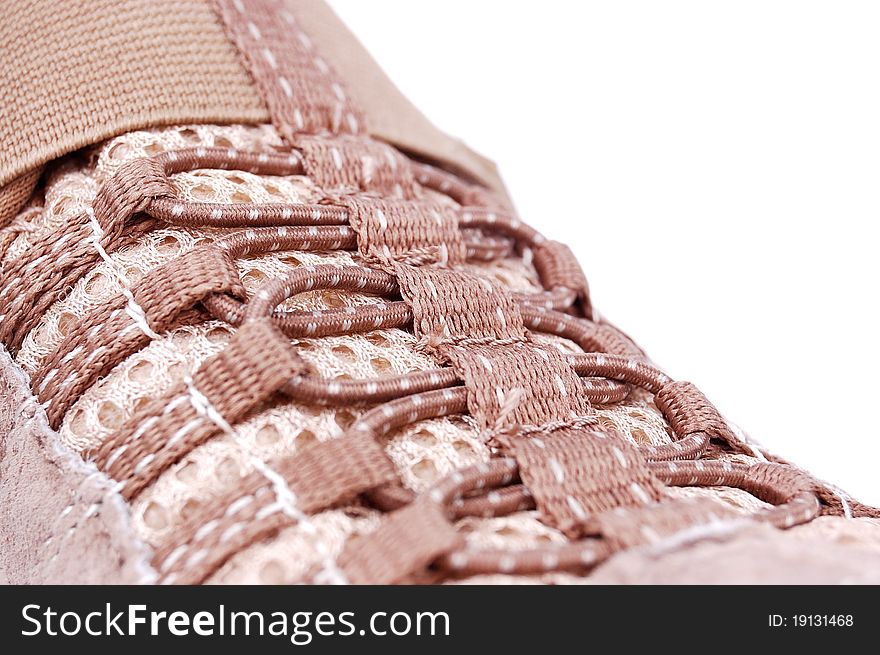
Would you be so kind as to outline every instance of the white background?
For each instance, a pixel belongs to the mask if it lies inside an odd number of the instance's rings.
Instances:
[[[880,5],[871,2],[759,1],[717,2],[577,2],[330,0],[334,7],[409,98],[443,129],[462,138],[498,163],[522,218],[547,235],[571,244],[585,268],[598,309],[634,336],[671,375],[695,382],[723,412],[765,445],[868,502],[880,505],[880,442],[877,233],[880,138]]]

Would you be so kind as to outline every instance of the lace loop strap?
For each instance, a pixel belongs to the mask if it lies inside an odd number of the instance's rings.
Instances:
[[[506,441],[519,466],[520,477],[533,496],[543,520],[571,537],[581,536],[586,520],[592,516],[615,508],[644,506],[657,502],[661,497],[663,485],[649,470],[638,450],[614,434],[597,429],[581,428],[577,429],[565,428],[549,434],[539,434],[529,437],[515,436]]]
[[[583,384],[562,353],[554,349],[522,341],[513,341],[505,346],[494,343],[462,345],[453,342],[441,344],[437,351],[448,359],[459,377],[464,380],[468,395],[468,408],[482,429],[494,434],[531,427],[540,431],[541,425],[586,417],[591,411],[586,399]]]
[[[349,211],[349,223],[358,235],[358,249],[365,261],[378,265],[387,270],[393,270],[392,262],[438,263],[445,266],[459,264],[465,260],[466,254],[456,212],[451,208],[435,203],[421,201],[381,199],[362,197],[347,197],[341,200]]]
[[[429,564],[440,556],[460,546],[464,538],[458,534],[446,517],[443,507],[435,503],[422,499],[390,514],[375,531],[367,535],[351,539],[346,545],[338,559],[339,565],[349,581],[355,584],[393,584],[405,581],[411,576],[423,571]]]
[[[215,571],[236,552],[281,528],[296,524],[300,519],[296,512],[306,515],[351,501],[356,495],[396,480],[396,470],[379,444],[369,437],[355,436],[347,439],[336,439],[315,444],[270,463],[269,467],[286,481],[290,492],[286,507],[281,504],[264,472],[256,470],[243,477],[232,491],[210,503],[193,516],[156,552],[153,562],[164,577],[163,581],[192,584],[200,583]]]
[[[684,381],[667,381],[655,395],[654,402],[667,420],[674,433],[681,438],[698,433],[705,433],[709,438],[717,439],[738,450],[742,449],[742,443],[734,434],[724,419],[715,407],[694,384]]]
[[[518,304],[507,291],[486,278],[463,271],[395,264],[401,296],[412,307],[414,331],[426,348],[441,360],[449,361],[467,388],[469,409],[483,430],[500,431],[515,426],[538,426],[547,422],[566,421],[587,415],[588,409],[580,380],[561,353],[552,348],[532,343],[528,339]]]
[[[525,340],[525,331],[519,307],[507,291],[495,282],[480,276],[460,270],[408,266],[404,264],[395,264],[395,270],[403,299],[411,306],[413,314],[413,329],[415,336],[436,345],[443,341],[466,338],[474,340],[498,341]]]
[[[132,295],[139,306],[143,308],[147,320],[154,332],[162,332],[171,328],[183,310],[194,307],[200,300],[213,293],[226,293],[238,298],[247,297],[235,263],[228,253],[212,245],[197,248],[154,270],[132,287]]]
[[[384,448],[374,439],[366,435],[353,435],[348,438],[333,439],[306,448],[301,451],[276,463],[274,468],[287,480],[298,501],[300,508],[307,513],[313,513],[351,499],[357,495],[398,479],[396,468],[386,454]]]
[[[575,293],[576,299],[580,304],[585,316],[590,320],[594,320],[588,282],[583,270],[574,254],[568,246],[560,242],[548,240],[533,246],[533,264],[544,287],[551,290],[560,287],[569,289]]]
[[[415,181],[410,161],[396,149],[379,141],[363,137],[343,136],[331,137],[299,136],[294,143],[302,155],[305,172],[318,186],[329,193],[348,193],[369,192],[380,195],[411,199],[415,197]]]
[[[206,361],[198,371],[171,390],[167,396],[150,402],[108,439],[92,454],[98,467],[120,482],[122,496],[131,499],[160,475],[164,470],[210,438],[220,433],[233,433],[232,425],[241,420],[280,389],[291,377],[304,371],[306,366],[287,341],[267,320],[252,320],[244,323],[221,352]]]
[[[167,175],[162,162],[158,158],[146,157],[125,162],[110,179],[100,188],[93,204],[95,217],[104,233],[102,242],[105,246],[120,236],[126,221],[137,213],[145,210],[153,198],[172,197],[176,196],[176,190]]]
[[[141,349],[159,334],[199,317],[194,307],[209,294],[228,293],[243,299],[245,291],[232,258],[224,251],[212,245],[195,249],[151,271],[135,284],[93,312],[74,327],[51,356],[47,357],[32,377],[33,386],[41,402],[46,402],[50,425],[56,428],[63,415],[88,387],[127,357]]]

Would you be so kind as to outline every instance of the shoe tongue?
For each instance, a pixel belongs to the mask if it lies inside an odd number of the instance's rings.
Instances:
[[[13,3],[5,8],[0,27],[0,101],[6,120],[0,122],[0,202],[20,195],[21,178],[31,179],[44,163],[86,146],[135,129],[186,123],[242,123],[279,122],[273,112],[273,93],[307,104],[317,88],[324,84],[335,94],[344,94],[362,116],[361,131],[418,156],[460,172],[501,192],[503,188],[492,163],[437,129],[395,87],[362,46],[325,3],[315,0],[68,0],[63,3]],[[266,42],[277,44],[280,55],[267,54]],[[273,91],[264,82],[268,79],[278,86]]]

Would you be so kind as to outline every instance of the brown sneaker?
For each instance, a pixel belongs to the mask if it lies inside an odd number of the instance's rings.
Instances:
[[[695,385],[670,379],[624,334],[593,311],[586,279],[568,247],[546,239],[515,215],[492,164],[438,131],[402,97],[325,5],[306,0],[79,0],[9,5],[0,29],[0,124],[0,329],[3,400],[0,410],[0,570],[15,583],[544,582],[880,582],[879,513],[761,449],[725,421]]]

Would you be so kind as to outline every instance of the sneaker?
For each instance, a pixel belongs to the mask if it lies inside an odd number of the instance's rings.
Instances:
[[[436,129],[407,102],[325,4],[304,0],[97,0],[87,3],[18,3],[6,8],[0,31],[0,101],[10,119],[0,122],[0,380],[0,569],[12,583],[563,583],[880,582],[880,513],[760,447],[726,420],[694,384],[669,378],[628,335],[598,314],[579,264],[565,244],[548,240],[516,215],[492,163]]]

